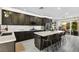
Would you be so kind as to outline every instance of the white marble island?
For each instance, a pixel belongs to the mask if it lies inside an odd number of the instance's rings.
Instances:
[[[47,36],[59,33],[63,33],[65,31],[61,31],[57,30],[58,31],[45,31],[37,32],[33,33],[44,37]]]
[[[64,33],[64,31],[61,31],[58,30],[54,31],[44,31],[38,32],[34,32],[34,38],[35,42],[34,42],[36,47],[40,50],[44,49],[45,48],[44,45],[48,45],[46,44],[48,43],[44,44],[44,40],[47,40],[48,38],[49,37],[55,35],[53,34],[58,34],[58,35],[62,33]],[[49,39],[51,39],[52,42],[52,38],[53,39],[57,37],[53,37]],[[48,47],[50,45],[49,43]],[[61,36],[60,35],[60,37],[61,37]],[[58,36],[58,38],[59,38],[59,37]]]
[[[14,33],[12,32],[5,31],[7,32],[3,32],[0,36],[0,52],[14,52],[15,50],[15,43],[16,39]],[[8,34],[6,33],[10,33],[10,35],[5,35],[3,34]]]

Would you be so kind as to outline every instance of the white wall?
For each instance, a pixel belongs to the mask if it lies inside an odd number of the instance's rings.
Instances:
[[[34,28],[34,29],[39,30],[43,30],[43,26],[29,26],[17,25],[8,25],[8,31],[15,31],[13,32],[20,31],[29,31]],[[6,25],[2,25],[1,28],[4,29],[6,28]]]

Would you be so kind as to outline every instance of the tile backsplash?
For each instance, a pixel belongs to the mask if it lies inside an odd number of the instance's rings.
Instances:
[[[31,26],[19,25],[8,25],[8,31],[29,31],[34,28],[34,29],[39,30],[43,30],[43,26]],[[1,28],[1,29],[5,29],[6,27],[6,25],[2,25]]]

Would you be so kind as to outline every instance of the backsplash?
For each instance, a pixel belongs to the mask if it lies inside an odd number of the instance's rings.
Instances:
[[[23,25],[25,26],[21,25],[8,25],[8,31],[29,31],[34,28],[34,29],[39,30],[43,30],[43,26],[27,26]],[[5,29],[6,25],[3,25],[2,24],[1,29]]]

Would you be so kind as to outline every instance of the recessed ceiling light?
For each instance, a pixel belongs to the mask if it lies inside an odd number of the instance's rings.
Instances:
[[[69,15],[69,12],[66,12],[65,15]]]
[[[24,10],[26,10],[25,8]]]
[[[61,10],[61,7],[57,7],[57,10]]]

